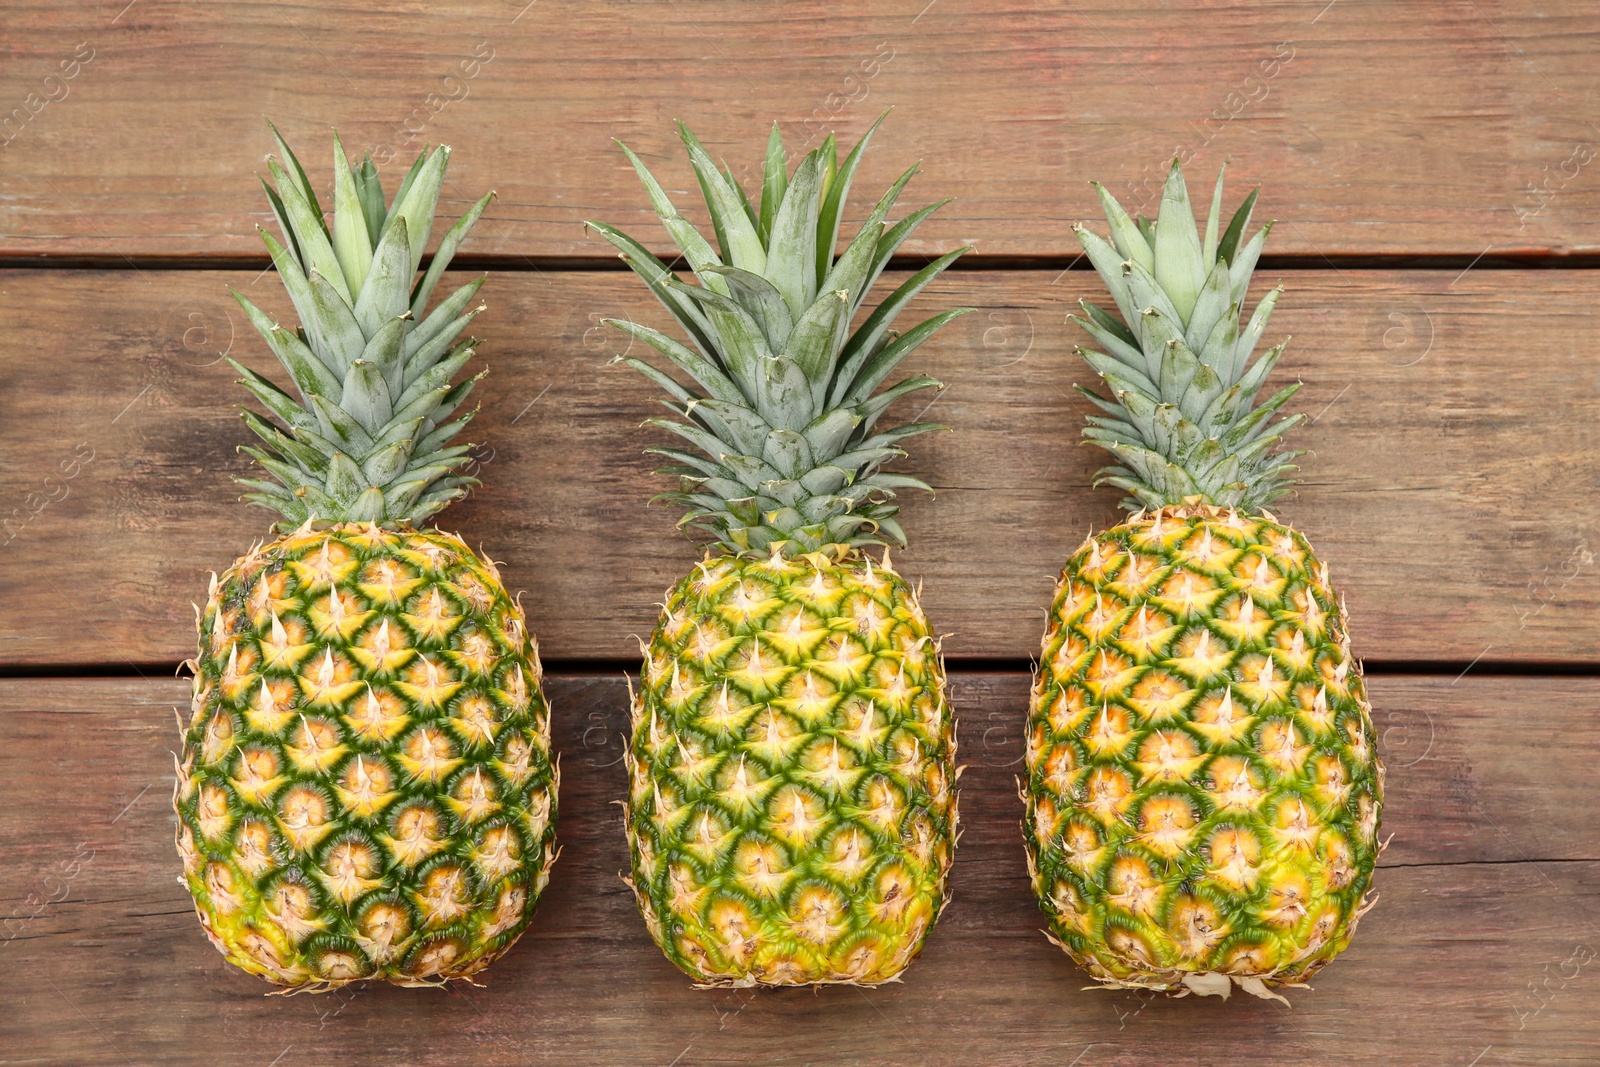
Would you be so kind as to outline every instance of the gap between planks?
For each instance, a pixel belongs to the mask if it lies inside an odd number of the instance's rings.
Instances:
[[[1357,271],[1600,270],[1600,253],[1504,253],[1499,255],[1362,253],[1312,253],[1261,256],[1256,273],[1292,272],[1326,270]],[[163,271],[239,270],[266,271],[272,264],[266,255],[224,253],[171,255],[155,254],[46,254],[0,254],[0,270]],[[452,259],[452,269],[459,272],[535,273],[558,272],[587,273],[623,272],[630,269],[617,255],[579,256],[522,255],[514,254],[459,254]],[[976,251],[967,254],[946,270],[948,274],[1038,271],[1093,271],[1085,255],[986,255]],[[924,255],[896,255],[889,260],[888,271],[917,271],[939,257],[932,253]],[[672,270],[687,271],[687,262],[680,257],[664,261]],[[418,271],[425,271],[432,261],[431,253],[419,262]]]

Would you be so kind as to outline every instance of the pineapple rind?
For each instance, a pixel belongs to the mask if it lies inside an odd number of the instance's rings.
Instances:
[[[472,975],[507,950],[527,926],[552,864],[558,770],[553,766],[537,649],[492,562],[478,558],[460,539],[440,532],[351,524],[308,526],[244,555],[214,583],[200,622],[193,699],[174,796],[184,877],[207,935],[232,963],[291,991],[322,991],[369,978],[425,986]]]
[[[853,554],[774,555],[769,558],[711,556],[672,590],[650,644],[634,706],[626,814],[634,888],[652,936],[674,964],[705,985],[875,984],[895,979],[920,951],[943,905],[957,830],[955,736],[937,644],[911,587],[887,565]]]
[[[1384,774],[1359,666],[1350,654],[1342,605],[1304,537],[1276,520],[1198,504],[1146,512],[1085,542],[1067,563],[1057,589],[1031,703],[1027,741],[1024,830],[1035,892],[1051,924],[1052,938],[1103,984],[1225,995],[1229,980],[1258,995],[1303,982],[1350,944],[1380,850],[1377,834]]]

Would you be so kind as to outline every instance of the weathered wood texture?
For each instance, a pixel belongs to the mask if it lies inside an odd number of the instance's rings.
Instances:
[[[187,685],[174,679],[0,681],[0,838],[7,848],[0,884],[0,1059],[57,1064],[452,1064],[595,1063],[1110,1064],[1592,1064],[1599,1041],[1600,837],[1593,815],[1600,763],[1593,723],[1600,714],[1600,679],[1465,678],[1374,677],[1371,688],[1391,786],[1383,831],[1394,835],[1375,883],[1381,898],[1348,951],[1287,1009],[1241,996],[1227,1004],[1082,990],[1086,976],[1044,939],[1026,880],[1014,787],[1028,683],[1021,675],[957,675],[952,693],[961,719],[963,836],[953,874],[953,902],[902,986],[780,993],[695,991],[656,951],[617,872],[627,863],[618,808],[627,699],[621,678],[557,677],[548,682],[563,773],[559,836],[564,851],[535,925],[514,952],[487,972],[487,988],[439,992],[376,988],[284,1000],[262,996],[266,986],[229,968],[204,939],[177,878],[169,802],[175,706],[187,700]]]
[[[322,175],[327,126],[337,125],[350,148],[409,157],[424,141],[451,143],[460,150],[447,199],[457,211],[471,191],[495,186],[503,197],[469,251],[511,257],[606,255],[578,226],[586,216],[639,224],[644,199],[610,137],[626,138],[652,165],[669,157],[670,188],[688,187],[670,120],[684,118],[737,166],[758,160],[767,125],[777,119],[798,148],[816,143],[829,127],[853,140],[885,106],[897,109],[864,175],[876,187],[913,158],[928,161],[923,195],[960,197],[907,252],[975,241],[984,255],[1077,254],[1069,223],[1098,214],[1085,180],[1095,176],[1139,203],[1157,200],[1162,163],[1179,154],[1205,174],[1231,155],[1238,184],[1264,182],[1263,211],[1282,220],[1275,251],[1330,254],[1595,251],[1599,222],[1593,60],[1600,32],[1587,5],[1550,0],[1398,5],[1365,0],[1229,5],[902,2],[866,4],[717,2],[364,4],[359,12],[319,0],[294,5],[106,0],[87,5],[35,1],[7,5],[0,99],[0,254],[261,255],[251,224],[267,217],[251,175],[269,145],[258,115],[273,115]]]
[[[1305,449],[1303,488],[1278,511],[1310,534],[1350,601],[1357,653],[1375,661],[1600,661],[1600,567],[1596,567],[1600,388],[1591,272],[1470,272],[1463,276],[1426,272],[1292,272],[1272,333],[1296,335],[1278,378],[1306,383],[1293,405],[1316,418],[1294,438]],[[192,650],[192,611],[208,570],[224,568],[269,526],[268,513],[239,504],[231,477],[247,469],[235,446],[253,440],[233,412],[245,395],[218,351],[283,378],[223,287],[238,285],[268,308],[287,311],[275,277],[234,272],[11,272],[0,274],[0,503],[0,661],[12,664],[174,662]],[[485,290],[483,411],[470,436],[485,444],[481,491],[442,520],[502,560],[549,658],[630,658],[633,634],[650,630],[658,597],[697,558],[666,509],[645,504],[664,485],[641,450],[669,436],[639,423],[657,409],[648,382],[605,361],[627,343],[596,321],[613,314],[660,324],[665,316],[631,274],[522,273],[494,276]],[[956,273],[921,298],[925,311],[964,302],[978,307],[913,357],[906,369],[938,375],[949,387],[927,412],[955,430],[914,439],[904,467],[940,489],[905,500],[912,550],[896,557],[903,572],[926,581],[926,604],[951,656],[1021,658],[1033,654],[1056,571],[1089,530],[1116,521],[1115,490],[1089,488],[1100,454],[1077,443],[1087,405],[1070,387],[1092,376],[1070,350],[1082,335],[1064,316],[1099,280],[1076,272]]]

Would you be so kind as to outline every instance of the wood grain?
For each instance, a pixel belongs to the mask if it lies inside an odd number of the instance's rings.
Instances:
[[[0,38],[0,263],[38,259],[47,270],[0,269],[0,1064],[286,1067],[308,1064],[986,1064],[1586,1065],[1600,1041],[1600,372],[1593,271],[1487,268],[1593,263],[1600,241],[1600,130],[1593,122],[1600,26],[1575,0],[1050,3],[595,0],[467,0],[453,5],[15,0]],[[698,992],[653,947],[618,871],[627,863],[618,808],[627,710],[622,673],[665,588],[698,556],[649,498],[652,389],[606,360],[626,346],[599,319],[665,320],[631,275],[592,270],[612,249],[580,224],[599,217],[667,248],[613,136],[637,150],[692,220],[702,216],[671,120],[682,118],[749,183],[771,121],[801,150],[833,128],[847,144],[892,105],[856,186],[862,202],[920,157],[909,199],[955,198],[904,249],[917,257],[972,243],[977,254],[919,302],[977,307],[907,365],[950,386],[925,413],[956,431],[917,439],[903,467],[939,489],[905,504],[912,549],[896,555],[946,639],[961,733],[963,827],[950,907],[905,983],[872,991]],[[186,683],[166,674],[193,647],[191,600],[269,524],[237,501],[242,396],[219,352],[282,378],[224,290],[236,285],[277,315],[288,310],[253,229],[270,221],[254,176],[269,145],[260,114],[273,116],[328,188],[327,127],[385,160],[390,187],[424,142],[456,148],[440,212],[453,217],[488,187],[500,197],[463,252],[498,272],[486,289],[478,494],[443,520],[499,560],[557,672],[547,680],[562,767],[561,860],[533,928],[479,989],[349,989],[322,997],[270,998],[206,944],[178,878],[168,797]],[[1082,367],[1066,313],[1099,283],[1080,268],[1071,223],[1100,217],[1087,178],[1148,211],[1174,154],[1200,186],[1226,158],[1233,191],[1262,185],[1258,217],[1279,220],[1268,252],[1290,271],[1272,333],[1295,335],[1279,379],[1301,379],[1303,486],[1276,510],[1310,535],[1347,597],[1389,773],[1378,903],[1347,954],[1283,1006],[1084,991],[1087,976],[1047,942],[1026,881],[1014,791],[1032,655],[1056,570],[1086,532],[1116,521],[1115,494],[1090,487],[1098,455],[1080,446]]]
[[[1272,333],[1295,335],[1278,379],[1306,383],[1293,405],[1315,419],[1294,438],[1305,449],[1302,488],[1277,511],[1309,534],[1350,601],[1357,653],[1375,662],[1600,663],[1600,515],[1594,505],[1600,459],[1600,376],[1591,354],[1600,348],[1589,272],[1470,272],[1462,276],[1429,272],[1291,272]],[[268,513],[236,503],[248,434],[233,412],[245,395],[218,351],[282,378],[224,290],[234,284],[274,311],[288,311],[274,277],[233,272],[10,272],[0,274],[0,540],[0,662],[29,665],[176,662],[192,651],[192,611],[208,570],[221,570],[269,527]],[[673,529],[674,514],[645,502],[664,486],[641,451],[667,435],[639,424],[657,409],[648,382],[605,361],[627,345],[597,320],[612,314],[663,325],[664,315],[630,274],[502,273],[487,284],[482,351],[492,369],[470,439],[484,443],[481,491],[442,520],[507,564],[507,585],[520,590],[548,658],[631,659],[634,635],[652,627],[659,595],[698,555]],[[933,373],[949,385],[927,413],[955,430],[916,439],[904,468],[934,483],[938,495],[907,498],[905,518],[913,549],[896,557],[903,572],[925,581],[927,607],[953,658],[1024,658],[1034,653],[1055,573],[1086,532],[1116,521],[1115,491],[1089,488],[1099,454],[1077,443],[1087,405],[1070,387],[1090,375],[1070,349],[1081,337],[1064,316],[1099,280],[1076,272],[955,273],[921,299],[922,313],[964,302],[978,307],[913,357],[906,370]]]
[[[262,255],[252,226],[267,219],[252,173],[270,144],[258,116],[273,115],[325,179],[327,126],[338,126],[350,148],[410,158],[424,141],[458,148],[445,210],[457,211],[490,186],[502,197],[468,251],[491,257],[607,255],[578,225],[589,216],[642,227],[644,198],[610,137],[623,137],[680,192],[690,185],[670,121],[683,117],[738,168],[757,160],[770,122],[778,120],[798,148],[815,144],[829,127],[853,141],[884,107],[896,108],[863,175],[863,188],[880,188],[912,159],[927,161],[920,197],[959,197],[906,251],[914,253],[974,241],[983,255],[1076,255],[1069,223],[1098,214],[1086,180],[1096,177],[1136,203],[1156,203],[1163,164],[1177,154],[1204,175],[1231,156],[1238,189],[1263,183],[1263,212],[1281,220],[1275,251],[1333,255],[1594,252],[1600,216],[1592,60],[1600,35],[1588,6],[1568,0],[1391,5],[1372,0],[1307,0],[1251,5],[895,2],[841,7],[816,0],[774,5],[732,0],[526,4],[524,0],[480,0],[441,7],[384,1],[352,10],[321,0],[290,5],[107,0],[71,5],[29,0],[8,5],[0,89],[0,255]]]
[[[965,830],[953,875],[953,903],[903,984],[872,991],[698,992],[655,949],[617,872],[627,862],[617,808],[627,696],[620,677],[552,677],[548,683],[563,774],[559,836],[563,851],[535,924],[515,951],[487,972],[487,988],[438,992],[377,988],[287,999],[264,997],[265,985],[229,968],[203,938],[176,873],[170,807],[173,706],[187,700],[181,680],[59,679],[0,681],[0,832],[7,849],[0,889],[0,1044],[8,1061],[60,1064],[362,1064],[663,1063],[1028,1064],[1232,1063],[1267,1057],[1276,1064],[1465,1064],[1493,1045],[1483,1063],[1590,1064],[1599,1035],[1600,835],[1594,819],[1600,680],[1380,676],[1371,682],[1391,788],[1383,828],[1394,835],[1375,883],[1380,899],[1349,951],[1286,1009],[1240,996],[1227,1004],[1082,990],[1086,977],[1044,939],[1025,876],[1014,787],[1027,685],[1024,675],[961,675],[953,681],[966,771],[961,802]]]

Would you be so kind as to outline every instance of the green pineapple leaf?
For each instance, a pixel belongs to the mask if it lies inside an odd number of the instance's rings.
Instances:
[[[616,247],[689,335],[692,348],[646,326],[606,320],[654,349],[693,381],[693,387],[632,355],[616,359],[658,385],[678,418],[650,421],[690,442],[704,456],[688,462],[689,452],[655,452],[678,460],[664,471],[682,479],[681,491],[657,498],[686,508],[680,527],[709,532],[726,552],[791,554],[877,543],[897,543],[895,493],[922,485],[917,479],[880,474],[880,465],[904,454],[893,442],[935,427],[919,423],[875,434],[873,425],[896,400],[938,383],[920,376],[873,396],[900,362],[944,325],[970,308],[939,313],[900,336],[889,328],[906,305],[968,249],[947,253],[903,281],[853,333],[851,323],[891,256],[938,204],[924,207],[891,224],[888,216],[917,167],[908,168],[880,199],[842,253],[837,242],[848,194],[871,131],[840,162],[833,138],[804,155],[788,173],[781,134],[775,125],[766,143],[758,210],[725,167],[720,171],[686,127],[680,133],[707,205],[721,255],[687,223],[637,156],[623,147],[668,233],[695,273],[698,285],[679,278],[629,236],[605,224],[587,223]],[[761,270],[749,269],[752,241],[763,245]]]

